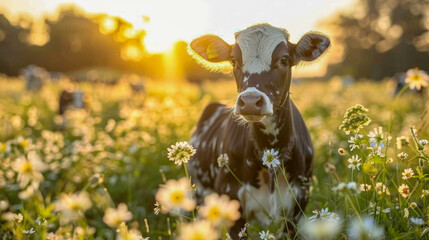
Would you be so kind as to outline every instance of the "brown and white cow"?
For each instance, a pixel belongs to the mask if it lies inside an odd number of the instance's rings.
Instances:
[[[234,107],[231,109],[222,104],[213,103],[205,108],[190,142],[198,150],[189,163],[192,180],[196,183],[200,197],[212,192],[228,195],[232,198],[240,200],[242,217],[231,230],[232,238],[237,238],[237,234],[246,221],[254,219],[265,225],[283,216],[282,203],[288,219],[297,222],[308,201],[308,190],[312,169],[313,151],[309,133],[299,112],[290,97],[291,67],[302,61],[311,61],[319,57],[330,46],[330,40],[324,35],[312,32],[304,35],[297,44],[289,43],[289,34],[285,29],[277,28],[267,24],[258,24],[250,27],[235,34],[236,42],[231,46],[216,35],[205,35],[194,40],[190,45],[191,51],[210,62],[219,62],[230,61],[233,66],[233,72],[239,93]],[[287,171],[287,182],[278,169],[267,169],[262,163],[263,152],[268,149],[274,149],[279,152],[280,161]],[[229,167],[242,182],[242,186],[226,168],[218,166],[217,159],[221,154],[227,154],[229,158]],[[281,193],[281,200],[274,183],[274,171],[277,171]]]
[[[58,110],[60,115],[63,115],[67,110],[72,108],[77,109],[84,109],[86,106],[84,97],[84,93],[80,90],[64,90],[60,93],[59,102],[59,108]]]

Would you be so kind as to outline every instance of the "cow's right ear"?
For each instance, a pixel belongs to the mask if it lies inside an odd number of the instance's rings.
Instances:
[[[216,63],[220,62],[229,61],[232,47],[219,37],[215,35],[205,35],[196,39],[191,42],[190,47],[194,52],[207,61]]]

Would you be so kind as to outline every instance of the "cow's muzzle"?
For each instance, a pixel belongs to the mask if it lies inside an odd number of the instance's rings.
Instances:
[[[246,120],[250,122],[259,121],[263,119],[264,117],[272,114],[273,110],[271,102],[266,94],[253,87],[247,89],[238,96],[237,101],[235,105],[235,114],[240,115]]]

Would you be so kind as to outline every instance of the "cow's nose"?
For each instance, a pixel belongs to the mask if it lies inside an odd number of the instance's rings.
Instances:
[[[247,96],[245,95],[240,95],[238,101],[237,100],[238,108],[238,113],[242,115],[264,115],[261,111],[264,104],[264,99],[262,96],[254,95]]]

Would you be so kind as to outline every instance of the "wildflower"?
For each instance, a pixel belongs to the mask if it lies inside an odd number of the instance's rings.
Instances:
[[[349,141],[347,142],[351,144],[349,146],[351,151],[353,151],[355,149],[360,149],[362,147],[362,143],[363,135],[359,134],[355,134],[354,136],[350,137]]]
[[[226,233],[226,240],[232,240],[232,238],[230,234],[228,233]]]
[[[186,177],[184,177],[178,180],[169,180],[163,185],[161,187],[156,194],[155,198],[162,206],[162,212],[165,213],[172,210],[176,211],[180,211],[181,208],[186,211],[190,211],[195,208],[195,200],[191,199],[190,195],[190,191],[191,185],[189,181]]]
[[[411,208],[416,208],[417,207],[417,203],[415,202],[411,202],[410,205]]]
[[[128,221],[132,219],[132,213],[128,211],[127,205],[123,203],[120,203],[117,208],[118,209],[110,208],[106,209],[103,219],[104,222],[109,226],[113,228],[118,226],[120,223]]]
[[[359,188],[361,191],[365,192],[371,190],[372,186],[368,184],[361,184]]]
[[[35,232],[34,228],[32,228],[28,230],[23,230],[22,233],[27,235],[31,235],[31,234],[35,233]]]
[[[35,221],[36,224],[40,226],[46,226],[48,222],[47,221],[45,218],[39,216]]]
[[[0,154],[1,152],[4,153],[9,153],[11,149],[10,145],[6,143],[1,143],[0,141]]]
[[[217,158],[218,166],[221,167],[222,167],[229,164],[229,158],[227,154],[225,153],[226,154],[222,154]]]
[[[408,154],[404,152],[402,152],[397,155],[400,160],[406,160],[408,158]]]
[[[220,195],[213,193],[204,198],[204,205],[199,209],[199,213],[207,220],[213,224],[216,225],[227,222],[226,223],[227,226],[232,226],[236,220],[240,219],[240,214],[239,210],[240,206],[239,202],[236,200],[230,200],[227,195],[218,196]]]
[[[403,149],[401,148],[407,146],[408,146],[409,142],[409,138],[404,136],[399,136],[401,137],[397,137],[396,140],[396,145],[399,150]]]
[[[374,131],[369,133],[368,135],[370,143],[370,147],[373,148],[378,147],[383,148],[385,147],[383,143],[385,137],[383,133],[382,127],[377,127],[379,128],[374,128]],[[391,137],[386,138],[389,140],[390,138]]]
[[[155,215],[159,215],[159,212],[162,211],[162,205],[161,205],[157,202],[153,205],[155,205],[154,211]]]
[[[344,118],[342,123],[339,129],[343,130],[348,136],[351,132],[356,133],[360,131],[363,127],[363,126],[367,126],[371,121],[366,114],[367,111],[368,113],[368,109],[364,108],[362,105],[358,104],[354,106],[349,108],[344,115]]]
[[[386,161],[387,164],[389,164],[393,163],[393,158],[388,158]]]
[[[418,140],[418,143],[423,146],[424,146],[428,144],[428,140],[424,139],[420,139],[422,140]]]
[[[241,238],[247,237],[247,225],[245,225],[242,229],[241,227],[240,233],[239,231],[238,237]]]
[[[339,148],[338,151],[339,154],[341,155],[345,155],[346,153],[344,149],[343,148]]]
[[[379,182],[378,181],[375,185],[375,190],[379,195],[383,194],[390,195],[390,191],[389,190],[383,183]]]
[[[409,209],[408,208],[404,208],[404,218],[408,218],[409,216]]]
[[[359,188],[357,186],[356,182],[352,182],[346,183],[348,184],[341,182],[343,183],[339,183],[336,187],[335,186],[332,190],[336,192],[345,193],[347,193],[353,195],[359,194],[360,192]]]
[[[429,195],[429,190],[427,190],[423,189],[422,191],[421,198],[422,198]]]
[[[127,230],[129,229],[123,221],[119,226],[117,230],[118,234],[116,240],[147,240],[150,238],[143,238],[140,232],[136,229]]]
[[[76,220],[81,217],[84,212],[92,206],[88,193],[84,192],[78,192],[80,193],[68,194],[61,194],[60,199],[55,202],[55,210],[62,212],[62,220],[66,223],[71,221]]]
[[[384,228],[380,226],[378,226],[372,217],[365,217],[361,220],[360,220],[356,218],[350,223],[347,229],[348,236],[352,239],[376,239],[383,238],[384,236]]]
[[[275,239],[274,235],[267,230],[266,232],[264,231],[262,231],[259,233],[260,239],[265,240],[270,240]]]
[[[16,214],[12,212],[7,212],[1,215],[0,216],[0,220],[11,221],[19,223],[23,221],[23,215],[20,213]]]
[[[192,145],[185,141],[181,142],[179,142],[174,145],[171,145],[168,149],[168,154],[167,156],[169,160],[174,162],[175,164],[180,165],[183,163],[187,163],[189,161],[190,157],[194,155],[196,152]]]
[[[353,170],[357,169],[360,170],[359,167],[362,164],[360,163],[361,159],[357,156],[359,155],[355,155],[353,156],[351,157],[353,158],[349,158],[348,161],[349,163],[348,168],[351,168]]]
[[[323,207],[320,211],[316,210],[313,211],[314,215],[309,218],[309,222],[313,222],[317,220],[326,221],[335,221],[339,222],[340,220],[339,216],[335,213],[333,212],[329,212],[329,209],[327,208],[323,209]]]
[[[407,168],[409,169],[405,169],[402,173],[402,179],[406,180],[411,178],[414,174],[413,169],[411,168]]]
[[[23,215],[20,213],[16,214],[13,214],[13,221],[15,221],[19,223],[23,221]]]
[[[405,82],[409,84],[410,89],[414,89],[421,90],[422,88],[427,86],[429,81],[428,78],[428,76],[425,71],[421,70],[420,70],[417,68],[412,68],[414,69],[409,69],[406,73],[406,75]]]
[[[197,221],[187,224],[183,224],[180,228],[179,230],[180,234],[178,238],[178,240],[217,240],[218,238],[218,232],[214,230],[209,222],[204,220],[202,221]]]
[[[9,206],[9,202],[6,200],[0,200],[0,212],[6,210]]]
[[[49,240],[57,240],[62,239],[61,237],[56,235],[55,233],[51,232],[50,232],[46,234],[46,239]]]
[[[262,159],[263,165],[267,166],[269,168],[274,168],[281,164],[278,158],[278,151],[273,150],[275,149],[269,149],[271,150],[266,150],[264,151]]]
[[[402,197],[406,198],[409,197],[410,191],[409,186],[405,184],[401,184],[403,185],[399,186],[398,190],[399,192],[402,196]]]
[[[27,158],[22,156],[17,158],[12,164],[12,169],[18,173],[18,177],[17,179],[19,182],[19,187],[23,188],[28,185],[29,182],[32,181],[37,184],[43,181],[43,176],[41,172],[45,171],[47,169],[47,165],[41,161],[39,156],[34,152],[29,152]]]
[[[303,219],[299,224],[300,233],[301,231],[304,236],[303,239],[333,239],[338,235],[341,230],[341,225],[342,225],[341,221],[332,221],[328,220],[328,221],[320,219],[320,218],[312,221],[308,221],[308,220],[303,218]]]
[[[425,224],[425,222],[422,218],[418,217],[412,217],[409,219],[412,224],[420,226]]]

